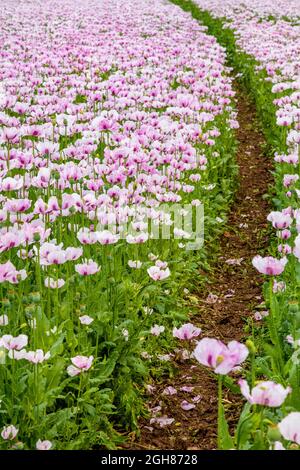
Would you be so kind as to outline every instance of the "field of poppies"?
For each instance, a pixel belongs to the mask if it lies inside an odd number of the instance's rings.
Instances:
[[[297,448],[300,443],[300,153],[300,10],[298,2],[254,0],[250,5],[232,0],[108,0],[20,0],[1,1],[0,18],[0,429],[0,449],[113,449],[125,443],[128,432],[138,430],[141,416],[154,427],[173,427],[174,418],[147,411],[147,398],[152,382],[173,374],[172,358],[178,354],[193,367],[207,366],[215,371],[218,381],[217,447],[223,449],[270,449]],[[271,201],[269,253],[257,253],[252,265],[266,278],[262,286],[264,300],[248,323],[250,330],[247,341],[221,342],[217,333],[201,331],[201,318],[191,324],[188,297],[207,283],[213,255],[218,249],[218,238],[223,232],[237,185],[236,142],[237,119],[234,75],[252,95],[263,128],[270,159],[274,158],[274,186],[268,197]],[[228,428],[222,393],[225,386],[246,400],[235,432]],[[184,409],[189,413],[197,413],[194,406],[187,402]]]

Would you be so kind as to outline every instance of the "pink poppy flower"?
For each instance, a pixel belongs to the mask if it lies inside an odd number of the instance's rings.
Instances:
[[[20,335],[14,338],[12,335],[3,335],[0,339],[0,348],[1,346],[8,350],[20,350],[25,347],[28,343],[28,336],[23,334]]]
[[[67,247],[65,251],[66,260],[71,261],[72,261],[76,260],[82,256],[83,252],[82,248],[68,247]]]
[[[1,433],[2,438],[5,440],[13,440],[16,436],[18,434],[18,430],[14,425],[10,425],[4,427]]]
[[[99,267],[97,263],[90,259],[86,261],[88,262],[86,262],[82,264],[79,264],[75,265],[75,268],[76,272],[83,276],[92,275],[100,271],[101,268]]]
[[[254,256],[252,263],[253,265],[260,273],[268,275],[279,275],[283,272],[288,261],[286,257],[284,257],[279,260],[275,258],[269,256],[267,257],[256,256],[255,258]]]
[[[27,359],[27,353],[26,349],[22,349],[20,350],[9,350],[8,355],[10,359],[20,360],[25,359]]]
[[[30,351],[26,353],[25,359],[26,359],[30,362],[37,364],[41,363],[50,358],[50,352],[44,353],[43,350],[39,349],[35,350],[37,351]]]
[[[36,444],[36,449],[39,450],[49,450],[51,449],[53,445],[51,441],[47,440],[42,441],[39,439]]]
[[[153,266],[149,268],[148,267],[147,271],[149,275],[154,281],[163,280],[169,277],[170,276],[170,272],[169,268],[164,269],[160,269],[160,268],[156,266]]]
[[[7,177],[8,178],[3,178],[1,185],[1,187],[0,185],[2,191],[14,191],[22,188],[23,184],[22,180],[17,178]]]
[[[287,228],[291,225],[293,220],[291,216],[289,214],[285,214],[281,212],[276,212],[274,211],[269,214],[267,218],[268,221],[271,221],[274,228],[282,230]]]
[[[236,366],[243,362],[248,356],[249,352],[246,346],[236,341],[231,341],[227,346],[218,339],[205,338],[200,340],[194,352],[194,356],[200,363],[209,367],[213,368],[215,373],[225,375],[231,371]]]
[[[195,408],[196,406],[197,405],[187,402],[189,401],[183,400],[181,403],[181,408],[186,411],[188,411]]]
[[[71,361],[73,365],[68,366],[67,371],[70,376],[74,376],[78,375],[82,372],[89,370],[92,365],[94,358],[93,356],[88,356],[90,357],[84,356],[79,355],[72,358],[71,357]]]
[[[3,315],[1,315],[0,318],[0,326],[7,326],[9,322],[8,316],[5,314]]]
[[[273,450],[286,450],[286,449],[280,441],[275,441],[274,443]]]
[[[279,430],[283,437],[287,440],[295,442],[299,445],[300,445],[300,412],[292,412],[286,416],[278,425]]]
[[[20,280],[24,280],[27,276],[26,271],[24,270],[17,271],[14,265],[9,261],[0,266],[0,283],[7,281],[13,284],[17,284]]]
[[[165,331],[165,327],[161,325],[162,326],[160,326],[156,324],[151,328],[151,330],[150,331],[152,335],[157,336],[158,336]]]
[[[217,302],[218,300],[218,296],[214,294],[210,293],[207,297],[206,299],[206,303],[211,304],[213,304]]]

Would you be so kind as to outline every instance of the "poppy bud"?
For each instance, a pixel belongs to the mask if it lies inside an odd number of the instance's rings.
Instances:
[[[35,242],[39,242],[41,238],[40,234],[39,233],[35,233],[33,237],[33,238]]]
[[[282,437],[277,425],[272,425],[268,428],[267,435],[270,441],[279,441]]]
[[[246,345],[249,350],[252,354],[256,354],[257,350],[255,346],[255,345],[252,340],[248,339],[246,342]]]

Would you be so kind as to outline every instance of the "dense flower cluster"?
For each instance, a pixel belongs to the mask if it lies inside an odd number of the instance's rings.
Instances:
[[[116,22],[113,15],[120,4],[112,1],[109,6],[81,2],[72,12],[72,2],[65,2],[60,8],[60,19],[51,3],[44,4],[39,21],[33,8],[22,2],[15,13],[13,4],[5,7],[2,14],[1,93],[0,107],[1,137],[1,252],[11,257],[11,250],[24,260],[29,259],[44,266],[61,265],[81,257],[82,250],[73,246],[64,247],[63,232],[68,230],[75,244],[78,239],[82,245],[118,243],[124,225],[131,221],[136,236],[127,235],[127,243],[144,243],[148,238],[147,228],[142,221],[144,216],[162,223],[163,215],[159,208],[161,204],[191,200],[190,194],[200,195],[195,185],[207,167],[206,148],[214,145],[220,131],[214,124],[215,118],[226,111],[228,124],[235,128],[234,114],[229,106],[233,94],[228,77],[224,76],[224,54],[213,38],[202,33],[202,28],[182,13],[177,19],[172,14],[169,22],[160,29],[163,17],[171,8],[159,3],[150,9],[144,1],[139,5],[134,24],[130,21],[132,4],[126,6]],[[76,269],[79,273],[90,274],[98,271],[91,261]],[[15,272],[2,275],[15,282],[26,274]],[[105,229],[113,224],[118,224],[117,234]],[[47,17],[47,27],[38,27]],[[132,208],[143,206],[140,214]],[[96,15],[90,14],[96,8],[100,13]],[[28,38],[26,45],[22,39],[24,35]]]

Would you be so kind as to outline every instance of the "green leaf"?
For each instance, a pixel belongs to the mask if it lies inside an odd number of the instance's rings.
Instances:
[[[292,391],[288,399],[289,404],[294,408],[297,410],[300,410],[300,366],[297,364],[293,364],[290,371],[289,378],[289,385],[291,386],[292,390]]]
[[[251,431],[253,427],[252,416],[250,413],[251,408],[251,404],[250,403],[246,403],[240,416],[235,435],[237,447],[238,450],[244,449],[246,445],[248,440],[250,440],[251,435]]]
[[[64,347],[63,342],[65,337],[65,333],[62,333],[52,346],[50,350],[51,356],[52,357],[53,357],[58,354],[62,354]]]
[[[51,368],[47,371],[46,378],[47,382],[46,383],[46,387],[48,390],[56,387],[59,385],[61,376],[64,370],[65,360],[61,357],[59,357]]]
[[[234,449],[234,443],[233,439],[230,434],[228,424],[225,415],[224,407],[223,404],[219,404],[218,429],[218,444],[219,450],[225,450]]]

